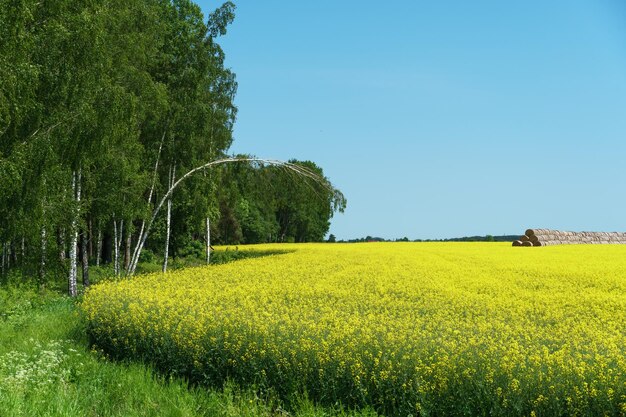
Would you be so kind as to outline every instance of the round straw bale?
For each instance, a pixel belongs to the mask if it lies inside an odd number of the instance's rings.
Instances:
[[[512,246],[522,246],[522,241],[518,240],[516,240],[512,242]]]
[[[519,239],[519,240],[523,242],[524,241],[530,241],[530,238],[528,236],[524,235]]]
[[[532,246],[544,246],[546,245],[542,242],[538,241],[536,242],[532,242]]]
[[[528,241],[526,242],[522,242],[522,246],[533,246],[532,242]]]

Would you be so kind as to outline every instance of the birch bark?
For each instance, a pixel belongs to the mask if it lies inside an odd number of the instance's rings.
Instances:
[[[210,263],[210,251],[211,247],[210,240],[210,220],[208,216],[206,219],[206,264],[209,265]]]
[[[167,202],[167,210],[166,229],[166,233],[164,254],[164,258],[162,270],[163,273],[167,272],[168,261],[169,253],[169,244],[171,228],[171,218],[172,198],[172,194],[171,192]],[[175,181],[175,174],[176,166],[175,164],[172,166],[170,166],[168,189],[171,189]]]
[[[130,230],[127,226],[127,233],[125,245],[124,267],[124,268],[127,272],[130,262],[131,254],[132,236],[130,232]]]
[[[91,216],[88,221],[88,228],[87,233],[89,238],[88,241],[88,258],[91,259],[93,258],[93,234],[92,221]]]
[[[45,220],[46,218],[46,199],[44,194],[42,202],[42,218],[41,235],[40,233],[41,241],[41,254],[39,272],[39,277],[40,283],[42,286],[45,281],[46,275],[46,267],[47,245],[47,233]],[[43,184],[45,189],[46,182],[44,178]]]
[[[58,238],[57,240],[59,248],[59,258],[62,264],[63,262],[64,264],[66,257],[66,241],[65,239],[66,231],[64,227],[59,230],[58,232]]]
[[[102,249],[102,233],[100,225],[100,223],[98,223],[98,231],[96,249],[96,266],[100,266],[100,261]]]
[[[41,228],[41,257],[40,262],[39,275],[40,283],[44,284],[46,276],[46,263],[47,241],[47,233],[45,223]]]
[[[133,251],[133,254],[128,267],[126,268],[127,275],[132,275],[137,264],[140,252],[142,248],[142,239],[144,231],[145,223],[145,217],[142,222],[138,236],[136,245]],[[152,199],[153,194],[156,184],[158,174],[158,170],[162,148],[166,135],[167,130],[165,130],[162,137],[154,167],[153,176],[151,187],[149,192],[148,201],[148,206],[150,206]]]
[[[288,169],[292,171],[299,176],[311,179],[317,182],[332,191],[334,188],[325,179],[320,177],[315,173],[303,167],[287,162],[272,160],[268,160],[256,158],[236,158],[227,158],[211,161],[190,170],[182,176],[172,185],[152,211],[152,215],[143,232],[138,239],[138,248],[137,255],[129,268],[128,275],[131,276],[134,274],[137,264],[138,257],[144,245],[155,219],[163,206],[170,197],[176,187],[187,178],[192,175],[201,170],[228,163],[238,163],[242,162],[249,163],[257,163],[268,164]]]
[[[114,231],[114,240],[113,244],[114,250],[114,275],[118,275],[119,266],[118,263],[118,258],[119,260],[118,253],[118,246],[117,244],[118,236],[117,221],[115,220],[113,221]]]
[[[72,179],[72,187],[74,194],[76,205],[73,211],[73,215],[71,223],[71,233],[70,252],[69,256],[70,262],[70,266],[68,282],[69,295],[73,297],[77,296],[77,260],[78,238],[78,221],[80,213],[79,205],[81,198],[81,170],[80,166],[78,172],[74,171]]]
[[[114,221],[114,270],[115,275],[119,276],[121,272],[120,257],[121,247],[121,243],[123,238],[124,220],[122,219],[119,223],[119,229],[118,231],[117,223]]]
[[[85,289],[90,286],[89,273],[89,254],[87,249],[87,245],[88,235],[86,230],[83,230],[81,250],[82,254],[82,282]]]

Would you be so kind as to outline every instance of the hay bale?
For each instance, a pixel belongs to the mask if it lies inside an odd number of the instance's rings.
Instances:
[[[527,229],[524,235],[518,240],[522,246],[541,246],[571,244],[626,244],[626,232],[592,232],[586,231],[578,232],[547,229]],[[513,246],[520,246],[516,244]]]
[[[512,246],[522,246],[522,241],[518,240],[512,242]]]
[[[530,237],[537,235],[537,236],[544,235],[550,232],[550,230],[548,229],[527,229],[525,233],[525,235],[526,235]]]

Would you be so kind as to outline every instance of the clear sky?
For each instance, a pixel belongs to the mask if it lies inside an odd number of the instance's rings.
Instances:
[[[279,1],[236,0],[237,18],[220,42],[227,56],[226,64],[237,74],[239,88],[235,103],[239,109],[232,152],[286,160],[292,158],[313,160],[348,198],[347,210],[333,218],[330,231],[341,240],[371,235],[387,238],[441,238],[474,235],[520,234],[529,227],[584,231],[626,231],[626,2],[621,0],[487,1]],[[219,5],[216,1],[198,1],[206,14]]]

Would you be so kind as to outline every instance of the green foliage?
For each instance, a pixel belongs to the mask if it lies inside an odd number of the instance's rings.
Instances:
[[[143,263],[153,263],[156,261],[156,257],[154,253],[150,250],[148,249],[144,249],[146,250],[143,250],[140,256],[139,261]]]
[[[243,165],[225,167],[222,177],[222,189],[220,207],[220,219],[216,232],[216,241],[225,244],[283,242],[319,242],[323,240],[330,226],[330,220],[335,212],[342,212],[347,204],[342,193],[329,191],[319,182],[309,178],[303,177],[283,168],[271,166],[255,168]],[[311,161],[302,161],[292,160],[288,161],[306,168],[320,177],[325,179],[323,170]]]
[[[131,0],[59,0],[52,2],[0,0],[0,201],[0,246],[7,258],[2,273],[18,270],[32,276],[37,274],[42,285],[70,272],[68,257],[77,250],[69,247],[78,232],[88,240],[87,264],[94,265],[94,257],[111,264],[117,247],[120,265],[128,264],[142,229],[171,185],[170,174],[176,171],[175,180],[196,167],[224,156],[232,142],[232,132],[237,112],[233,102],[237,87],[235,75],[224,65],[225,55],[217,40],[234,20],[235,5],[227,0],[205,19],[199,6],[190,0],[155,1]],[[275,168],[255,168],[241,164],[225,169],[200,172],[181,183],[172,195],[171,225],[160,215],[145,247],[160,258],[169,230],[169,253],[182,258],[201,257],[207,218],[211,220],[211,232],[217,242],[232,244],[280,241],[321,241],[328,229],[330,216],[345,205],[342,195],[327,195],[315,182],[307,183]],[[311,162],[300,163],[322,176],[322,170]],[[82,180],[73,184],[79,172]],[[78,201],[77,184],[82,192]]]
[[[202,243],[196,240],[190,240],[186,246],[181,248],[177,252],[177,256],[185,258],[189,257],[198,258],[200,259],[204,257],[206,249]]]

